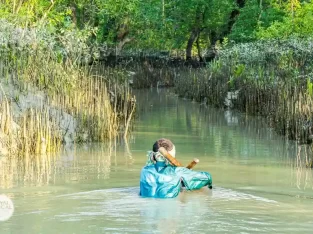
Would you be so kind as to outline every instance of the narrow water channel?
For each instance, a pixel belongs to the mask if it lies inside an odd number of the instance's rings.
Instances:
[[[15,209],[14,214],[7,222],[0,222],[0,233],[150,233],[308,233],[312,233],[313,225],[313,171],[302,167],[308,149],[291,142],[287,142],[268,128],[264,120],[238,113],[219,110],[178,98],[168,90],[153,90],[135,91],[138,103],[136,123],[128,143],[119,140],[105,144],[93,144],[64,149],[61,154],[39,159],[35,163],[25,166],[18,158],[2,159],[0,166],[0,192],[12,197]],[[151,149],[153,142],[162,137],[170,138],[176,146],[177,157],[181,162],[187,165],[192,158],[197,157],[201,161],[194,169],[212,173],[214,187],[212,193],[184,193],[175,199],[147,199],[138,197],[140,170],[145,163],[147,151]]]

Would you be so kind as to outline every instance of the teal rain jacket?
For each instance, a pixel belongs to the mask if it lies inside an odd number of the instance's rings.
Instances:
[[[140,195],[144,197],[163,198],[173,198],[177,196],[181,190],[182,186],[182,181],[186,190],[196,190],[200,189],[205,186],[212,187],[212,178],[209,172],[198,172],[188,169],[184,167],[176,167],[171,165],[165,161],[159,161],[155,163],[155,164],[148,160],[148,162],[141,172],[140,179]]]

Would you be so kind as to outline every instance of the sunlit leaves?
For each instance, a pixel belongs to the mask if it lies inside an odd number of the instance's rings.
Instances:
[[[235,0],[106,0],[56,0],[52,1],[46,0],[6,0],[0,7],[1,18],[5,18],[19,26],[26,27],[36,27],[43,24],[42,20],[44,17],[44,26],[51,31],[63,33],[74,28],[83,30],[88,28],[96,41],[114,47],[118,42],[116,38],[122,25],[127,27],[127,36],[133,38],[128,48],[164,50],[181,50],[185,48],[192,31],[196,29],[200,31],[199,44],[202,49],[210,48],[212,42],[225,37],[229,38],[230,42],[244,42],[272,38],[286,38],[293,36],[310,37],[313,33],[313,1],[290,0],[286,1],[276,0],[246,0],[243,8],[238,7]],[[233,20],[231,16],[236,8],[240,12]],[[231,20],[236,23],[229,29]]]
[[[309,37],[313,35],[313,2],[305,2],[301,4],[299,1],[292,0],[294,1],[289,1],[284,5],[281,6],[282,9],[285,9],[286,13],[285,17],[281,21],[277,22],[277,21],[272,24],[266,28],[261,28],[257,34],[258,38],[287,38],[291,36]]]

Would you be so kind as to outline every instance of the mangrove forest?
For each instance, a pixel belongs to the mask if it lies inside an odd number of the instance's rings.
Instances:
[[[210,225],[213,232],[233,233],[252,232],[311,232],[313,208],[308,199],[313,198],[313,0],[53,0],[0,0],[0,233],[25,233],[42,233],[119,233],[124,232],[143,233],[206,233]],[[5,215],[3,203],[12,208],[14,202],[15,209],[1,228]],[[170,199],[149,201],[148,196],[155,198],[179,198],[179,206]],[[296,217],[288,211],[293,210],[304,216]],[[202,214],[207,219],[191,221],[193,217],[200,218]],[[31,222],[28,227],[19,224]]]

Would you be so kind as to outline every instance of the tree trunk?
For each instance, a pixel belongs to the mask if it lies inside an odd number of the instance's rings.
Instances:
[[[127,21],[124,23],[120,24],[117,30],[116,41],[117,44],[115,54],[116,56],[121,54],[121,52],[126,43],[132,42],[131,41],[135,38],[131,38],[127,37],[129,33],[129,28],[127,22]]]
[[[199,31],[198,36],[196,42],[198,54],[199,59],[200,63],[204,63],[204,60],[201,54],[200,39],[200,33]]]
[[[201,20],[204,13],[202,12],[201,11],[200,7],[198,6],[197,12],[195,17],[195,21],[193,26],[187,43],[186,52],[186,61],[188,61],[192,60],[192,48],[195,41],[198,37],[200,33],[202,23]]]
[[[70,7],[72,11],[71,17],[72,15],[72,20],[75,26],[77,26],[77,17],[76,4],[74,3],[72,3]]]
[[[193,44],[197,37],[198,37],[199,33],[197,29],[193,29],[191,33],[189,38],[188,41],[186,49],[186,60],[188,61],[192,60],[192,50]]]
[[[229,19],[228,26],[227,24],[227,29],[219,35],[217,35],[214,31],[212,32],[210,37],[211,41],[211,48],[208,56],[206,56],[206,60],[209,61],[213,60],[216,56],[216,52],[215,48],[216,44],[218,41],[222,42],[225,36],[226,36],[231,33],[233,27],[237,19],[237,17],[240,13],[241,12],[237,9],[234,9],[231,13]],[[238,6],[240,9],[244,7],[246,1],[244,0],[236,0],[236,2]]]
[[[122,50],[125,45],[126,44],[132,41],[134,39],[132,38],[126,38],[128,37],[125,38],[118,43],[116,50],[116,56],[120,55]]]
[[[260,0],[259,5],[260,11],[258,19],[258,24],[260,22],[263,11],[263,2],[264,1]]]

